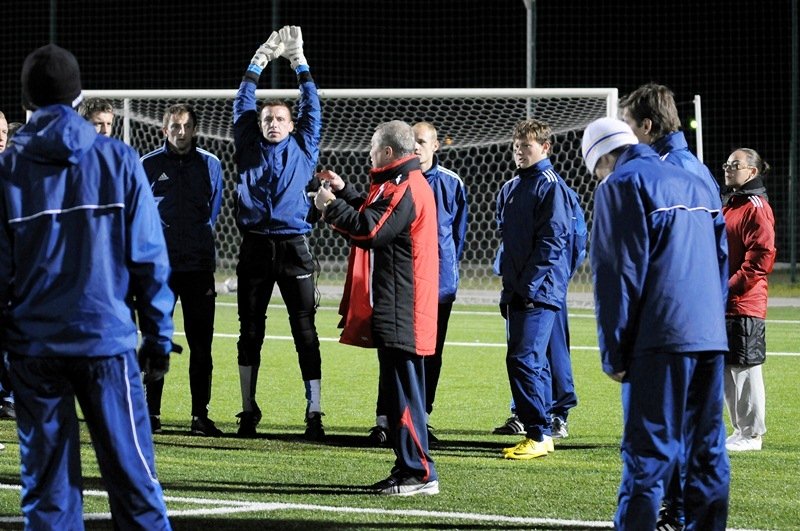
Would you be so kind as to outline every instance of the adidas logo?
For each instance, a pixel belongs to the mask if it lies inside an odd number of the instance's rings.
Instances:
[[[161,181],[166,181],[170,179],[165,173],[162,173],[158,178],[157,180],[160,182]]]

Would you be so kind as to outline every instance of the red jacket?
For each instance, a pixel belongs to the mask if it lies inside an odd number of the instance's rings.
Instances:
[[[728,243],[730,276],[728,284],[729,292],[726,314],[730,315],[766,318],[768,291],[767,275],[772,271],[776,256],[774,222],[773,212],[767,201],[766,191],[761,178],[756,178],[727,198],[723,207]]]
[[[343,330],[340,342],[356,346],[394,348],[424,356],[433,354],[436,346],[439,266],[436,205],[432,190],[420,170],[417,156],[409,156],[370,172],[371,182],[367,197],[359,196],[350,185],[337,193],[337,199],[326,208],[324,218],[334,229],[347,235],[351,241],[347,278],[339,313],[343,316]]]

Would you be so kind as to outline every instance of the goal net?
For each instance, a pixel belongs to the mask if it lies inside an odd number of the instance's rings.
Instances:
[[[441,147],[438,153],[440,164],[458,173],[467,187],[469,206],[469,222],[461,268],[462,280],[458,299],[463,302],[495,303],[499,298],[500,280],[492,273],[492,263],[499,243],[495,223],[495,201],[500,188],[512,175],[515,167],[511,150],[511,135],[516,122],[531,117],[547,122],[553,128],[555,139],[551,157],[557,170],[580,197],[590,229],[594,184],[582,161],[580,143],[582,131],[591,121],[604,116],[616,116],[617,89],[386,89],[332,90],[319,89],[324,114],[319,168],[332,169],[365,191],[368,185],[370,139],[375,127],[381,122],[398,119],[411,123],[427,120],[436,126]],[[222,163],[225,177],[225,192],[221,214],[217,222],[218,280],[234,279],[240,236],[236,227],[234,212],[238,176],[233,159],[232,110],[235,90],[167,91],[84,91],[87,97],[105,97],[113,102],[117,115],[113,134],[144,154],[163,144],[162,119],[166,106],[179,102],[191,102],[198,115],[198,145],[218,156]],[[318,283],[323,296],[340,294],[347,265],[348,246],[341,237],[320,221],[309,236],[319,264]],[[589,267],[586,262],[574,278],[570,290],[570,303],[583,305],[591,303],[591,281]],[[297,90],[257,90],[258,100],[273,99],[296,100]]]

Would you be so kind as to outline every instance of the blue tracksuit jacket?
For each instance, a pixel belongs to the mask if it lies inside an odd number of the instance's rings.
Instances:
[[[499,267],[503,282],[501,303],[510,303],[513,296],[557,309],[566,297],[568,284],[571,274],[570,244],[573,232],[573,218],[568,186],[556,172],[549,159],[544,159],[529,168],[518,170],[517,174],[502,187],[497,199],[497,223],[502,236],[502,250]]]
[[[308,233],[312,227],[306,218],[311,204],[305,189],[313,177],[318,159],[321,133],[321,109],[316,86],[307,71],[298,75],[300,82],[300,98],[294,132],[280,142],[273,145],[265,140],[259,127],[259,116],[255,98],[256,82],[247,76],[241,83],[234,102],[234,139],[236,151],[236,160],[240,181],[238,186],[237,222],[241,230],[270,235],[295,235]]]
[[[676,352],[726,351],[727,345],[724,316],[728,271],[724,221],[717,196],[707,187],[697,187],[697,177],[678,167],[661,163],[655,151],[647,145],[637,144],[622,153],[613,172],[598,187],[595,193],[594,219],[590,254],[595,283],[595,302],[598,321],[598,332],[603,370],[608,374],[624,371],[632,356],[642,356],[650,352]]]
[[[690,150],[684,134],[681,130],[668,134],[659,139],[652,144],[653,148],[664,161],[681,167],[701,178],[702,182],[712,190],[718,197],[720,194],[720,188],[718,183],[711,173],[706,165],[701,162]]]
[[[438,158],[434,155],[433,166],[423,174],[433,190],[437,209],[439,264],[439,303],[449,303],[455,300],[459,282],[459,263],[462,257],[467,226],[468,209],[466,189],[462,180],[456,173],[439,165]]]
[[[135,349],[139,341],[128,298],[129,288],[136,299],[142,336],[170,352],[173,329],[171,317],[174,298],[168,286],[169,265],[158,213],[138,154],[120,141],[95,134],[94,127],[68,106],[54,105],[38,109],[14,137],[14,144],[0,156],[0,306],[3,310],[3,346],[12,353],[29,356],[108,356]]]
[[[178,272],[197,271],[215,271],[216,259],[213,229],[221,207],[223,184],[221,164],[217,157],[206,150],[196,147],[182,155],[170,150],[166,141],[163,146],[145,155],[141,159],[157,205],[168,249],[171,269]]]

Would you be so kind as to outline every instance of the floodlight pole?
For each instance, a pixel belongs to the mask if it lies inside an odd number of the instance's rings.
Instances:
[[[535,35],[536,21],[536,13],[535,4],[536,0],[522,0],[527,10],[526,37],[526,88],[535,88],[536,84],[535,77],[536,60],[535,53],[536,39]],[[529,118],[532,114],[532,103],[530,98],[527,103],[527,115]]]
[[[699,161],[703,163],[703,148],[702,125],[702,120],[701,99],[700,95],[694,95],[694,100],[693,98],[696,126],[696,155]]]
[[[788,195],[789,247],[790,281],[794,284],[797,280],[797,209],[796,204],[798,197],[797,183],[798,179],[798,152],[800,148],[798,134],[798,98],[800,98],[800,90],[798,78],[798,61],[800,57],[798,50],[800,43],[800,36],[798,32],[798,3],[794,0],[790,0],[792,8],[792,60],[791,95],[789,163]]]

